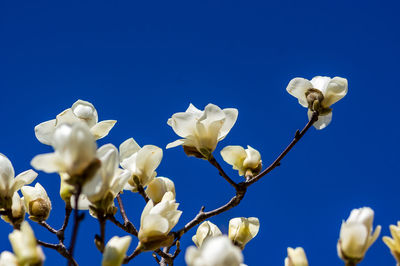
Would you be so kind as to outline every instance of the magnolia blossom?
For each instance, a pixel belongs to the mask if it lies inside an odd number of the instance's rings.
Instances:
[[[148,184],[146,191],[145,191],[148,197],[155,203],[159,203],[162,199],[165,193],[169,191],[173,193],[173,194],[175,198],[175,186],[173,181],[168,178],[164,177],[158,177],[154,179]]]
[[[31,161],[32,166],[39,170],[42,170],[48,173],[58,172],[59,174],[68,174],[68,179],[64,180],[70,183],[82,183],[92,177],[94,173],[88,171],[96,160],[96,150],[97,146],[95,141],[87,126],[82,123],[77,123],[72,125],[68,124],[63,124],[57,127],[54,133],[52,145],[55,151],[54,153],[50,153],[38,155]]]
[[[225,138],[237,120],[238,110],[233,108],[220,109],[219,107],[213,104],[208,104],[203,111],[197,109],[194,105],[190,104],[188,108],[185,112],[176,113],[168,120],[167,124],[172,127],[172,128],[177,135],[183,138],[168,144],[166,149],[182,145],[187,154],[201,158],[210,158],[212,152],[216,149],[217,143]]]
[[[246,150],[240,146],[227,146],[221,151],[221,155],[225,162],[233,166],[233,169],[238,170],[240,176],[247,175],[253,176],[253,175],[257,174],[261,171],[262,165],[261,156],[259,152],[250,146],[248,145]]]
[[[18,266],[18,262],[17,259],[14,254],[8,251],[3,251],[0,255],[0,266]]]
[[[128,181],[128,185],[124,188],[136,192],[137,190],[137,186],[135,180],[139,182],[141,186],[145,187],[155,178],[156,174],[155,170],[159,165],[161,161],[163,155],[163,151],[159,147],[152,145],[146,145],[141,148],[135,141],[132,137],[121,144],[119,148],[120,152],[120,164],[122,168],[130,171],[131,178]]]
[[[192,237],[192,241],[194,242],[197,247],[201,247],[202,245],[207,239],[222,235],[222,233],[218,227],[214,224],[208,221],[206,221],[199,225],[199,226],[196,232],[196,233],[197,234]]]
[[[285,266],[307,266],[309,265],[308,262],[306,255],[303,248],[302,247],[298,247],[294,249],[289,247],[287,250],[288,255],[286,259],[285,257]]]
[[[381,226],[377,226],[374,233],[373,230],[373,224],[374,212],[371,208],[367,207],[352,210],[349,217],[346,221],[343,221],[340,231],[340,238],[338,242],[337,247],[339,257],[346,261],[350,261],[357,262],[361,261],[364,257],[368,249],[375,241],[379,235],[381,230]]]
[[[25,210],[25,208],[23,199],[21,199],[18,193],[19,192],[14,192],[14,194],[12,198],[11,213],[12,218],[6,215],[2,215],[1,218],[8,223],[9,223],[14,226],[18,226],[19,225],[24,221],[26,208]]]
[[[243,260],[243,256],[241,250],[232,243],[227,236],[216,236],[204,242],[202,246],[198,248],[191,246],[186,250],[185,259],[186,263],[190,266],[238,266],[242,265]]]
[[[139,231],[138,236],[140,243],[140,248],[144,250],[154,250],[160,247],[170,245],[173,241],[174,237],[168,234],[177,223],[182,213],[182,211],[177,210],[179,205],[175,200],[175,198],[172,192],[166,192],[160,202],[156,204],[151,200],[147,203],[142,213],[141,218],[140,230]]]
[[[9,159],[4,155],[0,153],[0,209],[6,210],[11,208],[12,202],[12,198],[15,192],[19,190],[24,185],[32,183],[35,178],[39,175],[33,170],[29,170],[25,171],[18,175],[14,178],[15,174],[14,169]]]
[[[230,220],[229,225],[229,237],[233,242],[234,244],[238,246],[242,249],[244,248],[246,244],[258,234],[259,228],[260,226],[258,218],[254,217],[247,218],[243,217],[238,217],[240,218],[234,218]]]
[[[93,105],[89,102],[81,100],[77,100],[72,106],[72,107],[65,110],[61,113],[55,119],[44,122],[40,124],[35,127],[35,134],[38,140],[43,144],[52,145],[53,137],[55,131],[58,126],[64,123],[68,123],[72,124],[78,122],[84,122],[89,128],[95,139],[100,139],[108,135],[109,131],[112,129],[116,122],[116,120],[107,120],[98,122],[98,116],[97,111]]]
[[[287,87],[287,91],[293,96],[297,98],[300,104],[304,107],[308,108],[308,115],[310,120],[313,111],[318,112],[318,121],[314,122],[314,127],[318,129],[323,129],[332,121],[332,109],[329,107],[341,99],[347,94],[348,88],[347,79],[339,77],[332,78],[328,77],[316,76],[310,81],[303,78],[295,78],[291,80]]]
[[[18,265],[42,265],[45,257],[41,248],[37,243],[34,233],[28,222],[24,221],[21,225],[21,230],[15,230],[9,234],[9,239],[13,249],[15,255],[18,261]]]
[[[398,221],[397,226],[393,225],[390,225],[390,230],[392,237],[392,238],[385,236],[383,238],[384,243],[388,246],[392,254],[396,260],[399,265],[400,263],[400,221]]]
[[[107,212],[112,210],[114,199],[120,191],[122,191],[130,176],[128,171],[119,169],[119,157],[117,148],[111,144],[106,144],[99,148],[97,152],[97,158],[101,161],[101,166],[93,178],[83,186],[82,195],[86,196],[87,200],[97,209]]]
[[[51,210],[52,206],[51,202],[48,196],[46,191],[40,184],[36,182],[35,187],[27,186],[21,187],[21,191],[23,195],[24,204],[27,211],[30,216],[29,218],[34,221],[42,221],[47,220]]]
[[[108,242],[105,247],[104,254],[103,252],[102,266],[120,266],[122,263],[131,242],[131,237],[129,236],[121,237],[113,236]]]

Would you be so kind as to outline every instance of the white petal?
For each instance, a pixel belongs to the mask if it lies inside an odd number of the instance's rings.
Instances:
[[[319,130],[323,129],[329,125],[332,119],[332,112],[329,113],[329,114],[322,116],[318,116],[318,120],[313,124],[314,127]],[[311,119],[312,115],[312,111],[309,110],[308,113],[308,118]]]
[[[41,154],[36,156],[32,159],[31,164],[35,169],[44,171],[44,172],[48,173],[59,172],[63,172],[66,170],[65,166],[59,156],[58,156],[54,153],[49,153],[45,154]]]
[[[238,110],[234,108],[227,108],[222,111],[225,113],[225,120],[223,125],[220,130],[220,133],[218,139],[221,140],[225,138],[228,133],[229,133],[233,126],[236,122],[238,115]]]
[[[93,127],[97,122],[98,120],[98,116],[97,111],[93,105],[89,102],[81,100],[78,100],[72,105],[71,110],[72,110],[74,115],[80,119],[86,122],[89,127]]]
[[[331,79],[330,77],[322,76],[315,76],[311,81],[313,88],[317,89],[323,93],[325,95],[326,90]]]
[[[4,155],[0,153],[0,188],[6,190],[8,190],[12,184],[14,178],[15,172],[14,174],[14,169],[10,160]]]
[[[103,175],[103,178],[106,178],[108,182],[106,183],[109,183],[114,176],[119,164],[118,151],[116,147],[114,145],[110,144],[106,144],[99,148],[97,152],[97,157],[101,162],[101,166],[100,170],[102,175]]]
[[[86,195],[82,194],[79,196],[78,205],[78,210],[89,210],[89,207],[91,204]],[[70,203],[71,201],[71,206],[74,210],[76,208],[75,201],[75,197],[73,194],[71,197]]]
[[[114,126],[117,121],[115,120],[104,120],[94,125],[90,130],[93,135],[95,138],[96,139],[100,139],[108,135],[110,131]]]
[[[347,79],[342,78],[338,77],[334,77],[329,83],[326,90],[324,94],[324,98],[323,102],[322,102],[325,107],[328,107],[332,105],[341,99],[347,94],[348,88],[348,84]]]
[[[179,139],[175,141],[168,144],[167,143],[166,149],[167,149],[179,146],[184,144],[185,143],[185,139]]]
[[[227,146],[220,152],[223,159],[226,162],[234,167],[234,169],[239,170],[243,165],[243,161],[245,160],[246,156],[246,152],[244,148],[240,146]]]
[[[13,191],[17,191],[23,186],[32,183],[38,175],[35,171],[31,170],[27,170],[18,175],[15,179],[12,188]]]
[[[180,113],[176,113],[169,119],[167,123],[172,127],[175,133],[179,136],[183,138],[185,138],[190,135],[192,135],[194,130],[195,124],[197,120],[195,115],[191,113],[181,112]]]
[[[249,226],[249,230],[253,238],[258,234],[260,226],[259,219],[255,217],[250,217],[248,218]]]
[[[69,108],[58,114],[56,118],[56,122],[55,126],[57,127],[62,124],[66,123],[71,124],[82,122],[79,118],[75,116],[71,109],[72,108]]]
[[[205,108],[204,112],[202,116],[199,120],[203,125],[207,128],[216,121],[225,121],[225,113],[216,105],[209,103]]]
[[[42,143],[47,145],[51,145],[53,135],[55,130],[56,120],[54,119],[42,123],[36,126],[34,130],[35,130],[35,135],[38,140]]]
[[[246,168],[250,168],[254,169],[259,166],[259,165],[261,162],[261,156],[259,152],[250,146],[248,144],[246,151],[246,158],[243,162],[243,166]]]
[[[362,224],[356,223],[351,223],[349,224],[343,223],[340,232],[340,245],[342,250],[346,256],[353,258],[363,258],[367,247],[368,232],[366,227]]]
[[[156,146],[152,145],[145,145],[138,153],[136,162],[137,168],[141,169],[149,178],[151,176],[160,163],[163,155],[163,153],[162,149]],[[144,185],[146,184],[141,184]]]
[[[145,216],[141,225],[140,231],[144,233],[146,237],[148,237],[156,235],[163,235],[167,233],[168,233],[169,225],[168,220],[161,216],[156,214],[150,214],[146,216]]]
[[[140,146],[137,143],[133,138],[130,138],[126,140],[119,146],[120,160],[122,161],[129,157],[140,150]]]
[[[197,108],[191,103],[190,104],[186,111],[185,112],[191,113],[195,115],[195,116],[199,118],[203,113],[203,111],[202,111]]]
[[[293,78],[289,83],[286,89],[288,93],[297,98],[299,102],[302,106],[307,108],[309,106],[308,105],[305,94],[307,90],[313,87],[313,86],[309,80],[302,78]]]

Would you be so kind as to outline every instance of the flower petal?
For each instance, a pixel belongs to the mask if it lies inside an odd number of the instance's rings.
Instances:
[[[31,164],[35,169],[45,171],[43,172],[50,173],[59,172],[63,172],[66,170],[65,165],[64,165],[62,160],[54,153],[49,153],[45,154],[41,154],[36,156],[32,159]]]
[[[338,77],[334,77],[329,83],[326,90],[324,94],[324,98],[323,102],[322,102],[325,107],[328,107],[332,105],[341,99],[347,94],[348,88],[348,84],[347,79],[342,78]]]
[[[140,146],[137,143],[133,138],[130,138],[126,140],[119,146],[120,160],[121,161],[122,161],[126,159],[132,155],[140,150]]]
[[[309,106],[308,105],[305,94],[307,90],[312,88],[313,86],[309,80],[302,78],[293,78],[289,83],[286,89],[288,93],[297,98],[299,102],[300,105],[307,108]]]
[[[224,161],[233,166],[234,169],[237,170],[241,167],[246,157],[246,152],[244,148],[240,146],[227,146],[220,152]]]
[[[225,108],[227,109],[223,109],[223,111],[225,114],[225,121],[221,128],[219,135],[219,140],[221,140],[225,138],[226,136],[230,131],[236,122],[238,115],[238,110],[234,108]]]
[[[314,127],[319,130],[323,129],[329,125],[332,119],[332,112],[331,112],[326,115],[322,116],[318,116],[318,120],[313,124]],[[312,111],[309,110],[308,113],[308,118],[311,119],[312,115]]]
[[[114,126],[117,121],[115,120],[104,120],[94,125],[90,130],[93,135],[95,138],[96,139],[100,139],[108,135],[110,131]]]
[[[185,139],[188,135],[192,135],[197,120],[195,115],[192,113],[181,112],[175,114],[168,120],[167,124],[171,126],[176,134],[181,137]]]
[[[32,183],[38,175],[36,172],[30,169],[19,174],[15,179],[12,188],[13,191],[17,191],[23,186]]]
[[[55,130],[56,120],[57,119],[52,119],[54,120],[51,120],[41,123],[34,128],[36,138],[42,143],[47,145],[51,145],[52,139],[53,134]]]
[[[10,187],[12,185],[15,173],[14,174],[14,169],[10,160],[4,155],[0,153],[0,188],[6,190],[8,190]]]
[[[325,95],[326,90],[331,79],[330,77],[322,76],[315,76],[311,81],[312,86],[313,84],[313,88],[317,89],[323,93]]]
[[[98,116],[97,111],[93,105],[89,102],[81,100],[77,100],[72,106],[71,109],[74,115],[78,118],[85,122],[89,127],[93,127],[98,121]]]
[[[177,140],[172,142],[168,144],[167,143],[166,149],[167,149],[179,146],[184,144],[185,143],[185,139],[179,139]]]

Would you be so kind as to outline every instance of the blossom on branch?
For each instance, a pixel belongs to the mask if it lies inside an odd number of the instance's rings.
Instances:
[[[385,236],[383,237],[383,241],[389,248],[391,252],[398,264],[400,263],[400,221],[398,221],[397,226],[393,225],[390,225],[390,230],[392,237],[392,238]]]
[[[211,238],[203,243],[203,245],[199,248],[192,246],[187,248],[185,256],[185,260],[188,266],[238,266],[243,265],[243,256],[241,250],[237,246],[233,245],[229,238],[224,235],[222,236],[218,236]]]
[[[192,241],[194,242],[197,247],[201,247],[202,245],[207,239],[222,235],[222,233],[218,227],[214,224],[208,221],[203,221],[205,222],[201,223],[197,229],[196,233],[197,234],[192,237]]]
[[[29,218],[34,221],[46,221],[49,216],[52,206],[51,202],[48,196],[46,191],[40,184],[36,182],[35,187],[27,186],[22,186],[21,191],[24,197],[23,197],[25,208],[29,215]]]
[[[136,183],[138,182],[142,187],[146,186],[155,178],[157,174],[155,171],[159,165],[163,156],[163,152],[161,148],[153,145],[146,145],[141,148],[135,141],[133,138],[129,138],[121,144],[119,148],[120,152],[120,164],[122,168],[128,170],[131,176],[125,189],[137,192],[138,187]]]
[[[309,265],[308,262],[306,255],[303,248],[302,247],[298,247],[294,249],[289,247],[287,250],[287,252],[288,256],[285,259],[285,266],[307,266]]]
[[[100,139],[108,135],[109,131],[112,129],[116,122],[116,120],[107,120],[98,122],[98,116],[97,111],[93,105],[89,102],[81,100],[78,100],[69,108],[60,113],[55,119],[44,122],[40,124],[35,127],[35,134],[38,140],[42,143],[48,145],[52,145],[54,132],[58,126],[64,123],[72,124],[82,122],[86,124],[89,128],[95,139]]]
[[[105,247],[104,254],[103,252],[102,266],[120,266],[122,263],[131,242],[131,236],[120,237],[114,236],[108,242]]]
[[[25,213],[26,209],[25,208],[23,199],[21,199],[18,193],[19,192],[14,192],[14,194],[12,198],[11,213],[11,217],[7,215],[2,215],[1,218],[8,223],[12,225],[17,227],[24,221],[25,217]]]
[[[345,261],[349,261],[357,263],[363,259],[369,247],[375,242],[379,235],[381,230],[381,226],[377,226],[373,233],[373,225],[374,211],[368,207],[364,207],[359,209],[353,209],[350,214],[349,218],[345,221],[343,221],[341,226],[340,233],[340,238],[337,244],[337,248],[338,254],[341,259]]]
[[[259,219],[255,217],[251,217],[247,218],[243,217],[237,217],[239,218],[234,218],[229,221],[229,231],[228,235],[230,239],[231,239],[233,243],[242,249],[244,249],[245,245],[258,234],[259,229],[260,225],[259,223]]]
[[[0,209],[7,210],[11,209],[12,202],[12,198],[17,191],[24,185],[32,183],[35,178],[39,175],[33,170],[28,170],[21,173],[14,178],[15,174],[14,169],[9,159],[4,155],[0,153]]]
[[[238,110],[234,108],[221,109],[217,106],[213,104],[208,104],[203,111],[197,109],[194,105],[190,104],[188,108],[185,112],[176,113],[169,118],[167,124],[172,127],[172,128],[177,135],[183,138],[168,144],[166,149],[182,145],[186,154],[190,156],[194,156],[200,158],[209,159],[213,151],[215,150],[217,143],[225,138],[237,120]]]
[[[322,129],[329,125],[332,119],[332,109],[329,107],[341,99],[347,94],[348,88],[348,84],[347,79],[339,77],[329,78],[331,77],[316,76],[310,81],[303,78],[295,78],[290,81],[286,89],[288,93],[297,98],[300,104],[304,107],[308,108],[308,115],[310,119],[314,111],[318,112],[318,120],[313,124],[315,128]]]
[[[160,202],[166,192],[172,192],[175,198],[176,194],[175,193],[175,187],[174,183],[171,179],[164,177],[158,177],[154,179],[148,184],[146,191],[145,189],[145,191],[148,197],[156,204]]]
[[[42,265],[45,258],[42,250],[40,246],[38,246],[37,241],[34,235],[34,233],[28,222],[24,221],[21,225],[20,231],[16,229],[11,233],[9,235],[9,239],[18,262],[18,265]]]
[[[228,146],[223,149],[220,153],[225,162],[233,166],[233,169],[238,170],[240,176],[246,175],[251,177],[258,174],[262,170],[262,165],[261,156],[259,152],[250,146],[248,145],[246,150],[240,146]]]
[[[173,235],[168,234],[177,223],[182,213],[182,211],[177,210],[179,205],[175,200],[175,195],[171,192],[166,192],[160,202],[156,204],[151,200],[149,200],[144,209],[141,216],[140,231],[139,229],[138,237],[140,242],[139,247],[143,250],[154,250],[158,248],[172,244],[174,239]]]

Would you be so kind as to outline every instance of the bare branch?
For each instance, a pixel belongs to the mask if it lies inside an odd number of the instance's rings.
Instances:
[[[75,194],[75,201],[74,220],[74,224],[71,239],[70,246],[68,250],[71,256],[73,257],[73,253],[77,237],[78,230],[80,221],[83,220],[84,216],[84,213],[80,214],[78,209],[79,197],[82,191],[82,187],[83,186],[79,185],[77,186],[77,190]]]
[[[69,264],[74,266],[78,266],[78,264],[74,259],[67,249],[63,243],[54,244],[48,243],[38,240],[37,239],[37,243],[42,246],[48,248],[55,250],[60,254],[67,259]]]
[[[121,215],[124,221],[124,225],[130,232],[134,232],[132,233],[137,236],[137,230],[133,224],[128,218],[123,204],[122,199],[119,192],[118,196],[117,194],[117,199],[120,210]]]
[[[209,159],[208,160],[212,165],[218,169],[220,176],[221,176],[230,184],[236,189],[237,189],[237,185],[224,171],[221,166],[212,155],[211,155]]]

